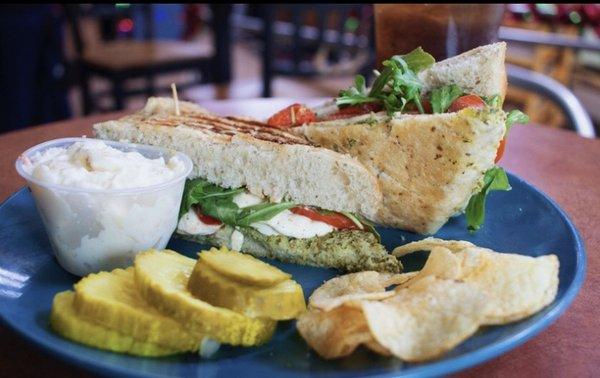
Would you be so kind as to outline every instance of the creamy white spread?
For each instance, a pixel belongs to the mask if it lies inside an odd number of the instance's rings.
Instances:
[[[138,152],[124,152],[110,146],[100,140],[90,139],[84,142],[77,142],[66,148],[50,148],[40,153],[35,154],[23,164],[24,170],[34,178],[42,182],[86,189],[117,189],[138,188],[163,183],[181,174],[185,168],[184,163],[179,159],[173,156],[167,163],[162,157],[155,159],[146,158]]]
[[[52,148],[29,157],[24,163],[24,171],[42,182],[83,189],[76,191],[29,183],[58,260],[65,269],[74,274],[82,276],[92,272],[130,266],[136,254],[140,251],[150,248],[164,248],[176,227],[178,212],[184,183],[185,163],[175,156],[167,162],[162,159],[149,159],[136,152],[123,152],[98,140],[89,139],[83,142],[77,142],[66,148]],[[89,192],[84,189],[121,189],[146,187],[171,180],[177,176],[181,178],[170,185],[148,191],[131,193]]]
[[[268,236],[275,235],[282,235],[295,238],[310,238],[327,234],[335,230],[335,228],[327,223],[313,220],[305,216],[299,215],[294,213],[289,210],[285,210],[269,220],[252,223],[249,226]],[[207,225],[200,221],[193,210],[189,210],[179,221],[178,230],[187,234],[194,235],[209,235],[217,231],[222,226],[218,226]],[[258,204],[264,202],[263,198],[244,192],[237,195],[233,198],[233,202],[242,208]],[[236,249],[233,245],[241,247],[243,240],[243,235],[237,230],[232,233],[231,240],[232,248]],[[192,232],[195,230],[199,230],[199,232]],[[239,240],[242,235],[241,243]]]

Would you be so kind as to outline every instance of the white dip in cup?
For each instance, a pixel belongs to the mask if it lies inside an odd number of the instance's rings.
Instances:
[[[130,266],[138,252],[151,248],[164,249],[176,227],[185,181],[192,168],[192,163],[188,156],[181,153],[156,147],[86,138],[65,138],[45,142],[27,150],[17,159],[16,168],[20,175],[27,180],[57,259],[61,266],[71,273],[80,276],[95,272]]]

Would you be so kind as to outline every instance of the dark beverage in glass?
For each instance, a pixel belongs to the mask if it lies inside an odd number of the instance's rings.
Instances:
[[[476,47],[497,41],[498,30],[506,7],[502,4],[376,4],[374,9],[375,17],[377,60],[377,67],[384,60],[394,55],[406,53],[420,46],[435,57],[437,61],[456,55]]]

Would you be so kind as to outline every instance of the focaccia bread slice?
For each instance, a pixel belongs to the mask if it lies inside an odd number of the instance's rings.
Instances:
[[[252,194],[268,197],[273,202],[288,200],[329,210],[351,212],[370,218],[375,216],[381,203],[382,195],[376,179],[356,158],[326,149],[312,146],[307,139],[289,132],[272,128],[259,121],[237,117],[222,117],[212,114],[192,103],[179,102],[180,115],[175,115],[175,102],[167,98],[150,98],[142,111],[117,120],[95,124],[93,128],[96,137],[112,140],[125,140],[135,143],[154,145],[177,150],[187,154],[195,164],[191,177],[201,177],[226,188],[246,187]]]
[[[424,84],[424,91],[428,92],[432,89],[449,84],[456,84],[466,93],[487,97],[499,95],[503,101],[505,97],[507,85],[507,78],[505,64],[506,42],[500,42],[478,47],[461,54],[436,63],[418,74],[419,78]]]
[[[362,116],[340,121],[318,122],[294,129],[315,144],[355,156],[377,177],[383,193],[383,204],[374,221],[390,226],[426,234],[434,233],[452,216],[465,208],[471,196],[479,190],[485,171],[493,167],[497,149],[504,133],[505,112],[495,109],[479,110],[468,108],[455,113],[427,115],[397,115],[391,118],[384,114]]]

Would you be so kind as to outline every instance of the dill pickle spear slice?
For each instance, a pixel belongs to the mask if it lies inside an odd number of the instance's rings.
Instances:
[[[236,345],[250,346],[259,345],[271,339],[276,326],[276,321],[264,318],[252,318],[225,308],[214,306],[193,296],[187,288],[187,283],[196,262],[197,261],[169,250],[160,251],[156,250],[148,250],[137,255],[135,261],[135,278],[136,286],[144,299],[165,314],[185,323],[187,329],[191,332],[204,334],[208,337],[221,343]]]
[[[116,269],[111,272],[102,272],[95,274],[91,274],[82,279],[74,286],[75,292],[74,306],[78,315],[98,323],[105,327],[130,336],[138,340],[164,346],[182,351],[197,351],[204,335],[190,332],[186,329],[185,325],[163,314],[145,301],[136,289],[134,278],[134,268]]]
[[[266,288],[244,284],[231,279],[212,269],[203,259],[199,259],[194,268],[188,282],[188,288],[193,295],[213,305],[228,308],[251,317],[265,317],[277,320],[283,320],[294,319],[306,310],[306,306],[302,288],[299,284],[292,280],[285,280],[271,287]]]
[[[247,284],[264,287],[270,287],[291,278],[291,275],[282,271],[277,268],[262,261],[252,256],[235,251],[231,251],[224,247],[220,249],[213,248],[208,251],[204,251],[199,254],[199,258],[214,270],[219,273],[233,280]]]
[[[104,327],[92,321],[86,319],[78,315],[73,305],[75,294],[71,291],[65,291],[55,295],[51,312],[50,321],[51,328],[60,335],[70,340],[96,348],[135,355],[149,357],[165,356],[179,353],[182,351],[172,348],[170,348],[147,342],[141,342],[130,336]]]

